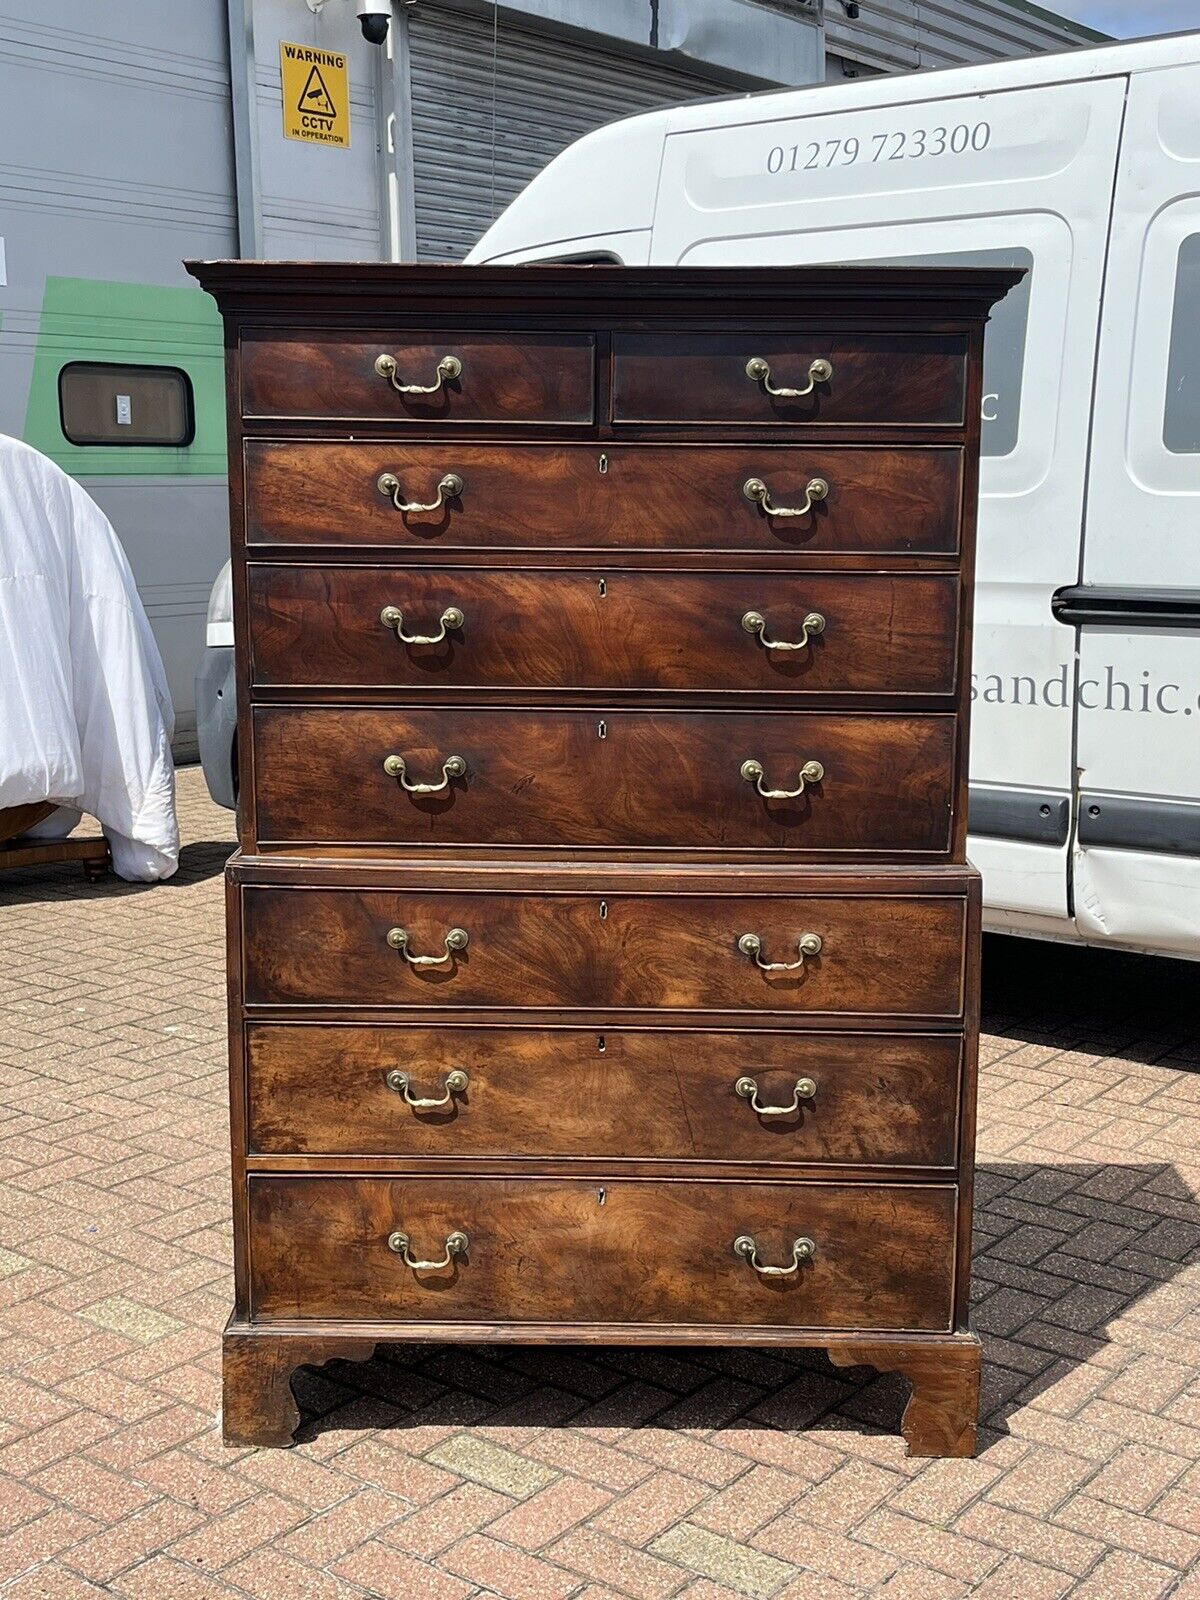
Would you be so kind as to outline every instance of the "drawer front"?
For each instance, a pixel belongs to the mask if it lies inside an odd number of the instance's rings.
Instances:
[[[930,425],[960,427],[964,424],[967,368],[966,340],[960,336],[836,334],[828,331],[788,334],[752,331],[717,334],[698,331],[659,334],[617,333],[613,341],[614,377],[612,415],[617,422],[655,421],[775,426],[782,424]],[[770,388],[810,389],[802,395],[772,395]],[[751,361],[767,363],[767,376],[746,371]],[[823,361],[833,369],[827,376],[819,365]]]
[[[958,548],[963,458],[959,450],[772,446],[704,447],[488,445],[250,441],[246,447],[246,537],[251,547],[278,544],[383,547],[430,552],[478,549],[525,551],[556,549],[854,553],[953,554]],[[803,511],[812,484],[825,484],[827,491],[803,516],[770,515],[745,489],[763,483],[770,508]]]
[[[259,1176],[249,1180],[252,1315],[263,1320],[323,1317],[353,1320],[523,1321],[777,1325],[829,1328],[941,1330],[951,1323],[956,1192],[954,1187],[610,1180],[603,1184],[559,1179],[415,1179]],[[760,1265],[792,1265],[795,1240],[812,1240],[813,1254],[788,1277],[763,1277],[733,1246],[741,1237],[751,1239]],[[411,1268],[388,1240],[404,1234],[411,1260],[443,1260],[449,1235],[466,1235],[466,1246],[443,1267]]]
[[[250,1024],[246,1036],[250,1150],[266,1154],[637,1159],[820,1163],[954,1168],[962,1042],[958,1036],[709,1032],[399,1026]]]
[[[630,849],[663,848],[943,854],[950,848],[956,719],[949,715],[675,712],[657,713],[572,711],[278,707],[254,711],[256,833],[263,841],[453,846],[462,844]],[[409,793],[405,785],[438,792]]]
[[[956,896],[729,896],[401,892],[388,890],[247,888],[243,891],[245,1000],[252,1005],[348,1005],[393,1008],[687,1010],[959,1017],[962,1013],[965,900]],[[821,952],[788,971],[764,971],[738,944],[743,935],[758,936],[761,961],[797,963],[801,937],[814,932],[822,941]],[[446,952],[447,934],[456,927],[468,935],[467,947]],[[413,966],[409,956],[441,958],[437,966]],[[406,930],[403,949],[387,942],[393,929]]]
[[[249,417],[365,419],[438,425],[460,423],[588,423],[594,420],[594,337],[584,334],[417,332],[390,330],[367,335],[305,330],[285,334],[248,329],[241,341],[241,392],[243,413]],[[396,386],[433,388],[433,393],[401,393]]]
[[[951,696],[955,689],[960,580],[953,574],[615,572],[516,571],[511,569],[276,566],[249,564],[252,677],[255,688],[317,687],[420,691],[495,689],[712,691],[789,695]],[[387,606],[400,613],[400,622],[380,620]]]

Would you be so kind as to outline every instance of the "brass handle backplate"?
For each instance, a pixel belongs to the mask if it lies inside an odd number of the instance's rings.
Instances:
[[[397,381],[398,365],[396,359],[390,354],[382,353],[375,359],[374,368],[376,374],[388,380],[393,388],[400,394],[419,395],[429,395],[438,393],[446,382],[456,380],[463,370],[461,360],[453,355],[446,355],[440,358],[435,369],[436,378],[432,385],[402,384]]]
[[[401,1230],[391,1232],[387,1240],[388,1249],[401,1256],[404,1264],[414,1271],[435,1271],[449,1267],[455,1257],[466,1254],[469,1248],[468,1234],[458,1229],[447,1235],[444,1246],[444,1256],[439,1260],[428,1260],[414,1259],[410,1252],[411,1239],[407,1233]]]
[[[746,612],[741,619],[741,627],[749,633],[756,635],[761,645],[768,651],[792,652],[807,649],[811,637],[822,634],[826,626],[826,618],[820,613],[813,611],[805,616],[801,625],[801,637],[797,642],[769,639],[766,635],[766,620],[760,612],[752,610]]]
[[[821,761],[808,760],[799,771],[799,787],[793,790],[764,788],[763,784],[764,768],[758,760],[751,758],[743,762],[740,769],[740,775],[745,781],[753,783],[759,795],[765,799],[793,799],[802,796],[808,785],[820,783],[826,774]]]
[[[752,958],[759,969],[765,972],[791,971],[803,968],[806,958],[818,956],[823,948],[823,941],[820,935],[810,932],[803,934],[797,942],[799,958],[796,962],[767,962],[762,959],[762,942],[760,936],[751,932],[740,935],[737,941],[737,947],[740,952]]]
[[[744,1235],[733,1240],[733,1253],[742,1259],[760,1275],[766,1277],[787,1277],[796,1274],[803,1262],[811,1260],[815,1253],[815,1245],[812,1239],[802,1236],[793,1240],[791,1265],[786,1267],[764,1265],[759,1260],[756,1242],[752,1236]]]
[[[438,481],[435,500],[429,503],[407,502],[401,500],[401,486],[396,474],[385,471],[377,480],[378,491],[386,498],[390,498],[397,510],[403,513],[425,513],[440,510],[447,500],[456,498],[463,493],[464,481],[461,475],[449,471]]]
[[[455,1096],[466,1091],[469,1084],[469,1076],[465,1070],[455,1069],[446,1074],[444,1081],[444,1094],[436,1098],[416,1096],[412,1093],[410,1074],[398,1069],[387,1071],[385,1079],[387,1087],[401,1096],[407,1105],[416,1110],[433,1110],[449,1106]]]
[[[758,1098],[758,1084],[755,1078],[745,1075],[736,1081],[734,1087],[735,1094],[744,1099],[749,1100],[752,1111],[761,1116],[769,1117],[790,1115],[797,1111],[802,1100],[813,1100],[818,1088],[814,1079],[806,1077],[796,1079],[791,1102],[784,1106],[763,1105]]]
[[[745,481],[742,492],[747,499],[758,505],[768,518],[796,518],[808,515],[814,505],[827,499],[830,489],[828,481],[821,477],[812,477],[806,486],[804,505],[797,507],[778,506],[771,501],[768,486],[761,477],[751,477]]]
[[[400,608],[388,604],[380,613],[380,620],[384,627],[395,632],[399,640],[408,645],[435,645],[445,641],[448,632],[462,629],[465,621],[464,613],[457,606],[447,606],[440,614],[438,632],[429,635],[409,634],[404,631],[404,614]]]
[[[442,764],[443,777],[439,783],[408,782],[406,761],[403,756],[393,754],[386,757],[382,763],[383,769],[388,776],[399,779],[401,787],[410,795],[433,795],[447,792],[452,778],[463,776],[467,770],[466,760],[460,756],[452,755],[446,758]]]
[[[453,926],[444,937],[445,952],[441,956],[413,955],[409,949],[410,935],[404,927],[392,927],[386,937],[388,945],[401,953],[407,963],[415,967],[450,966],[453,962],[454,954],[465,949],[469,941],[469,935],[465,929]]]
[[[811,394],[819,384],[827,383],[833,376],[833,364],[825,358],[817,358],[810,363],[808,370],[808,383],[800,389],[772,384],[770,366],[766,359],[755,356],[746,361],[745,374],[754,383],[761,385],[767,394],[780,398],[802,398]]]

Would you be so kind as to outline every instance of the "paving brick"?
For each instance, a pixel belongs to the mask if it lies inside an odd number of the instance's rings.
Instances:
[[[475,1534],[459,1542],[443,1553],[439,1565],[509,1600],[567,1600],[579,1587],[579,1575],[523,1551],[516,1550],[485,1535]]]
[[[147,1551],[164,1548],[205,1520],[200,1512],[165,1499],[160,1499],[80,1543],[75,1544],[63,1558],[66,1564],[97,1583],[105,1583],[144,1558]]]
[[[320,1569],[385,1529],[412,1509],[409,1502],[374,1489],[356,1489],[331,1507],[313,1516],[276,1541],[277,1548],[289,1556]]]
[[[500,1516],[489,1525],[489,1531],[494,1537],[527,1551],[536,1551],[585,1519],[590,1519],[612,1501],[611,1493],[582,1480],[562,1478],[536,1493],[522,1504]]]
[[[1075,1580],[1070,1574],[1014,1555],[1005,1559],[971,1590],[972,1600],[1061,1600],[1073,1587]]]
[[[632,1547],[644,1548],[652,1539],[685,1516],[709,1497],[712,1491],[709,1486],[664,1470],[652,1474],[627,1493],[616,1499],[600,1514],[589,1519],[592,1528],[609,1533]]]
[[[1179,1573],[1136,1556],[1120,1552],[1108,1552],[1082,1582],[1070,1591],[1071,1600],[1135,1600],[1157,1600],[1171,1592]]]
[[[686,1522],[662,1534],[650,1547],[653,1551],[755,1600],[768,1600],[794,1572],[792,1565],[735,1540]]]
[[[1187,1461],[1143,1445],[1131,1445],[1122,1449],[1115,1458],[1092,1477],[1088,1483],[1089,1494],[1132,1511],[1145,1511],[1186,1471]]]
[[[1081,1576],[1104,1552],[1104,1545],[1095,1538],[1084,1537],[1059,1526],[993,1505],[977,1503],[957,1521],[955,1529],[981,1541],[993,1543],[999,1550],[1018,1554]]]
[[[343,1580],[314,1569],[277,1549],[261,1548],[234,1564],[225,1574],[227,1580],[257,1600],[347,1600],[347,1586]]]
[[[606,1583],[635,1600],[665,1600],[683,1587],[687,1575],[678,1565],[661,1560],[649,1553],[634,1549],[606,1535],[591,1530],[576,1530],[550,1546],[544,1553],[552,1561],[585,1577]]]
[[[474,1591],[474,1585],[403,1554],[377,1541],[369,1541],[336,1564],[333,1569],[335,1574],[361,1586],[376,1600],[443,1600],[463,1600]]]
[[[554,1474],[542,1465],[485,1439],[463,1434],[431,1450],[427,1459],[440,1465],[462,1478],[468,1478],[500,1492],[517,1497],[527,1496],[547,1487],[554,1481]]]
[[[485,1527],[514,1505],[512,1499],[473,1482],[468,1482],[386,1527],[380,1535],[381,1539],[418,1557],[429,1560],[463,1537],[464,1532]]]

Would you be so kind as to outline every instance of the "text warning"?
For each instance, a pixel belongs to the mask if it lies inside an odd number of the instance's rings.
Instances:
[[[348,149],[350,142],[349,92],[346,57],[338,53],[281,41],[280,54],[284,136],[290,139]]]

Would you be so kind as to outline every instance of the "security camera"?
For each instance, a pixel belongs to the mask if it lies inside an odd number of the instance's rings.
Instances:
[[[363,36],[370,43],[381,46],[387,38],[392,9],[391,0],[359,0],[357,12]]]

